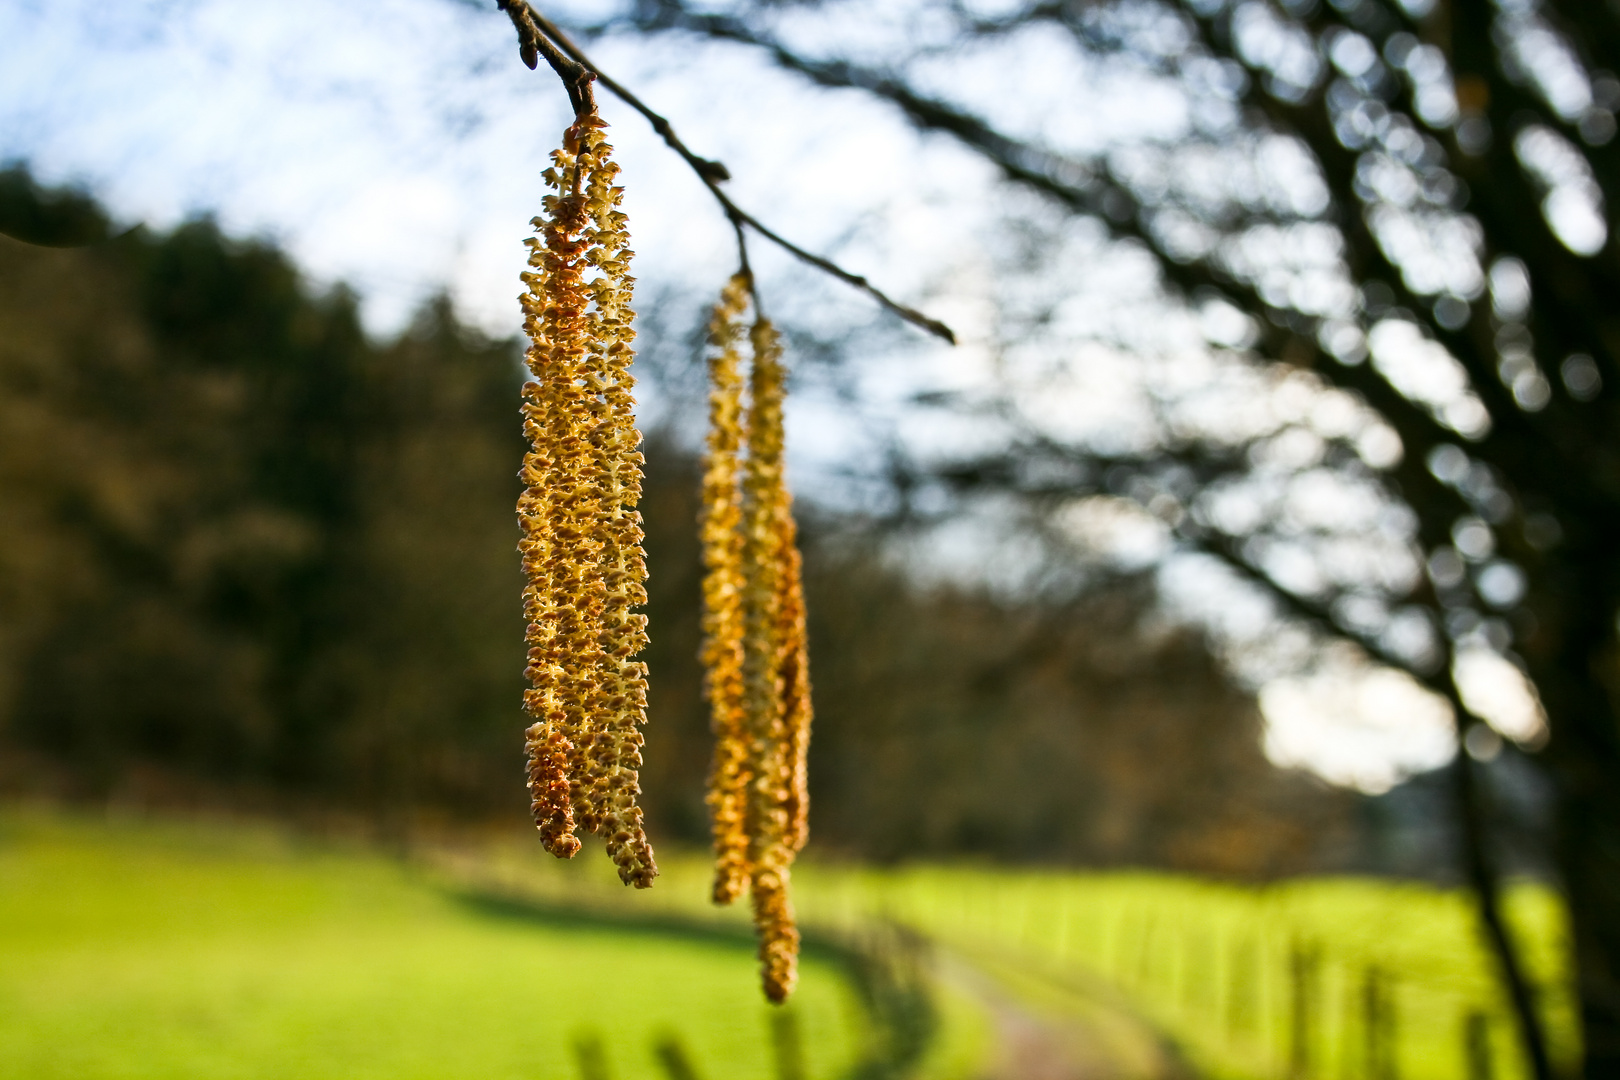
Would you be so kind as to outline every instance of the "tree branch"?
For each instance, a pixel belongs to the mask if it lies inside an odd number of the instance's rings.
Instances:
[[[595,111],[594,95],[590,86],[596,75],[583,65],[564,55],[542,34],[535,21],[535,13],[524,3],[507,0],[497,0],[498,7],[508,14],[519,37],[520,57],[530,70],[536,69],[539,56],[543,56],[564,84],[576,116],[585,116]]]
[[[1094,215],[1105,222],[1113,234],[1140,240],[1157,256],[1161,271],[1170,283],[1190,294],[1201,288],[1214,288],[1253,313],[1270,310],[1251,284],[1235,279],[1204,262],[1176,260],[1144,221],[1144,210],[1134,193],[1108,176],[1052,151],[1004,135],[985,121],[947,103],[921,95],[896,77],[847,62],[808,60],[730,16],[691,13],[675,0],[663,0],[650,18],[633,24],[645,31],[679,30],[758,48],[768,53],[779,65],[823,87],[861,89],[893,104],[918,130],[946,132],[996,165],[1008,180],[1049,197],[1072,213]],[[1333,379],[1360,393],[1391,422],[1409,447],[1457,438],[1454,432],[1441,426],[1428,410],[1395,390],[1368,365],[1337,368]],[[1284,337],[1297,337],[1312,354],[1316,348],[1311,339],[1292,331],[1280,331]],[[1285,342],[1273,342],[1272,354],[1286,354]]]
[[[739,230],[746,226],[806,264],[866,293],[894,315],[954,345],[957,341],[953,331],[947,325],[889,297],[865,277],[846,270],[830,260],[810,252],[788,240],[739,207],[718,185],[731,177],[723,163],[698,156],[682,142],[667,119],[651,109],[633,93],[595,66],[577,45],[553,23],[522,0],[496,0],[510,16],[519,34],[521,55],[529,68],[536,68],[535,52],[545,55],[564,82],[578,113],[579,105],[574,96],[579,77],[571,73],[580,71],[586,79],[594,78],[647,120],[656,132],[692,168],[718,202],[729,221]],[[588,81],[583,84],[588,93]]]

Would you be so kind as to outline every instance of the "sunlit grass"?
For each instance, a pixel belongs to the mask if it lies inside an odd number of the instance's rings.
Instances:
[[[660,884],[647,894],[622,889],[600,857],[561,864],[518,842],[424,849],[410,866],[365,850],[301,844],[272,829],[124,822],[14,812],[0,816],[0,1076],[67,1078],[579,1077],[571,1045],[588,1032],[603,1038],[614,1080],[661,1077],[651,1045],[668,1031],[680,1035],[705,1080],[772,1077],[775,1069],[744,910],[716,913],[707,903],[704,858],[671,851]],[[1460,1080],[1467,1075],[1464,1030],[1469,1014],[1482,1016],[1498,1080],[1524,1075],[1508,1013],[1465,894],[1413,884],[1326,878],[1252,889],[1168,875],[1023,872],[985,867],[864,868],[810,861],[796,873],[797,901],[813,942],[828,931],[861,934],[886,919],[912,925],[979,964],[1037,1014],[1108,1036],[1118,1003],[1154,1020],[1207,1076],[1261,1078],[1297,1074],[1330,1078],[1377,1075],[1370,1054],[1388,1054],[1402,1080]],[[811,944],[795,1003],[812,1080],[846,1076],[870,1030],[841,967]],[[1553,893],[1527,885],[1513,892],[1509,911],[1538,987],[1560,1061],[1578,1054],[1566,969],[1566,921]],[[953,1080],[979,1074],[994,1037],[982,1006],[947,979],[935,986],[940,1023],[916,1077]],[[1368,1048],[1368,980],[1377,981],[1390,1021],[1379,1048]],[[1109,1053],[1128,1070],[1138,1036],[1127,1031]],[[541,906],[490,901],[486,890],[541,899]],[[1303,991],[1310,1011],[1300,1044],[1295,1004]]]
[[[651,1045],[662,1033],[676,1031],[705,1077],[766,1077],[775,1070],[749,941],[561,920],[469,902],[389,860],[371,854],[299,847],[273,833],[220,827],[117,824],[13,813],[0,818],[0,1075],[42,1080],[169,1077],[258,1078],[552,1078],[578,1075],[571,1044],[582,1034],[599,1033],[615,1080],[660,1076]],[[848,987],[835,967],[810,956],[792,1008],[798,1012],[810,1077],[834,1078],[850,1064],[858,1020]]]
[[[964,868],[918,868],[887,871],[811,867],[798,876],[808,918],[849,923],[882,913],[969,949],[991,950],[1004,963],[1117,993],[1170,1034],[1206,1075],[1234,1077],[1379,1075],[1386,1060],[1403,1080],[1458,1080],[1469,1075],[1464,1031],[1471,1013],[1482,1018],[1494,1073],[1500,1079],[1528,1075],[1494,966],[1482,944],[1471,900],[1462,891],[1367,879],[1310,879],[1261,888],[1224,885],[1171,875],[1033,872]],[[1533,979],[1557,1059],[1569,1067],[1580,1053],[1567,962],[1567,923],[1561,903],[1549,889],[1525,883],[1511,891],[1507,910]],[[1369,1046],[1368,982],[1376,983],[1383,1016]],[[1302,1028],[1295,1002],[1307,1000]]]
[[[1371,878],[1313,878],[1262,886],[1223,884],[1183,875],[1126,872],[1094,873],[966,865],[877,868],[809,860],[795,870],[795,899],[807,927],[852,929],[887,919],[907,924],[986,966],[1040,1012],[1050,1013],[1060,998],[1067,1008],[1122,1006],[1156,1023],[1204,1075],[1225,1078],[1378,1076],[1388,1068],[1404,1080],[1461,1080],[1470,1076],[1465,1031],[1472,1014],[1484,1025],[1485,1049],[1497,1080],[1528,1076],[1508,1004],[1480,935],[1472,899],[1462,890]],[[1579,1057],[1564,908],[1552,889],[1523,883],[1510,891],[1506,908],[1522,957],[1534,982],[1556,1060],[1568,1070]],[[708,868],[701,858],[673,858],[665,864],[666,885],[655,902],[680,910],[700,910]],[[943,1038],[982,1048],[962,1032],[984,1022],[969,1011]],[[564,885],[543,865],[526,876],[544,891]],[[1124,1064],[1140,1056],[1130,1036],[1115,1057]],[[1377,1032],[1369,1032],[1369,995],[1379,998]],[[1301,1038],[1294,1003],[1303,993],[1307,1013]]]

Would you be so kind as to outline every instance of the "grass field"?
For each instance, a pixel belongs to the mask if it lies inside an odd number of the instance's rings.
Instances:
[[[778,1076],[743,910],[716,912],[705,903],[708,868],[701,855],[667,854],[658,886],[648,894],[623,890],[599,855],[560,865],[521,841],[423,847],[409,863],[366,850],[300,843],[272,829],[125,821],[0,812],[0,1075],[39,1078],[574,1078],[586,1080],[574,1049],[578,1039],[601,1039],[611,1080],[665,1077],[652,1046],[675,1032],[704,1080]],[[1486,1056],[1497,1080],[1525,1075],[1504,1004],[1462,893],[1390,882],[1321,879],[1253,889],[1166,875],[1029,872],[967,867],[860,868],[808,862],[794,884],[810,945],[794,1010],[810,1080],[849,1076],[896,1027],[886,1027],[833,943],[892,921],[916,928],[973,962],[1050,1023],[1107,1034],[1127,1011],[1151,1019],[1205,1075],[1220,1078],[1466,1080]],[[1538,985],[1558,1059],[1570,1063],[1578,1051],[1565,971],[1562,909],[1548,891],[1524,886],[1511,896],[1510,914]],[[993,1035],[982,1005],[948,984],[933,987],[934,1037],[910,1075],[920,1080],[961,1080],[979,1073]],[[1131,1033],[1114,1051],[1116,1063],[1132,1059]]]
[[[1172,875],[1071,873],[939,868],[858,871],[810,868],[797,876],[803,909],[811,919],[847,924],[885,915],[967,949],[993,952],[1000,961],[1116,993],[1172,1036],[1202,1072],[1215,1077],[1385,1077],[1406,1080],[1459,1080],[1480,1075],[1485,1058],[1497,1080],[1528,1075],[1493,967],[1481,944],[1470,899],[1459,891],[1365,879],[1314,879],[1261,888],[1220,885]],[[1523,884],[1509,895],[1508,914],[1540,997],[1556,1060],[1570,1067],[1579,1054],[1567,966],[1567,930],[1559,900],[1547,889]]]
[[[1206,1076],[1239,1080],[1279,1078],[1461,1080],[1484,1075],[1509,1080],[1528,1075],[1504,995],[1479,935],[1471,899],[1462,891],[1378,879],[1318,878],[1261,887],[1230,885],[1170,874],[1023,871],[985,866],[865,868],[811,861],[795,869],[795,900],[807,925],[851,930],[889,920],[906,924],[1015,980],[1031,1002],[1063,987],[1097,1004],[1117,1004],[1154,1022]],[[1567,929],[1561,904],[1550,890],[1525,883],[1509,892],[1507,913],[1536,988],[1556,1060],[1568,1070],[1580,1054],[1567,963]],[[692,911],[701,910],[708,870],[702,858],[669,858],[657,896],[636,901]],[[590,888],[590,883],[497,851],[484,864],[503,866],[541,891]]]
[[[756,987],[755,964],[747,938],[648,930],[526,913],[520,906],[471,902],[389,860],[363,852],[301,847],[270,831],[92,821],[11,812],[0,817],[0,1076],[41,1080],[196,1077],[224,1080],[344,1078],[530,1080],[579,1076],[573,1043],[599,1037],[614,1080],[661,1077],[653,1042],[675,1031],[703,1078],[766,1077],[774,1073],[767,1012]],[[794,1003],[810,1080],[831,1080],[849,1067],[859,1035],[860,1013],[840,969],[811,956]]]

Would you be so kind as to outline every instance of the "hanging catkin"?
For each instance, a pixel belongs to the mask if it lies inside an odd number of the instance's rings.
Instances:
[[[705,658],[716,746],[709,797],[713,815],[716,856],[715,901],[729,903],[748,883],[760,945],[764,990],[771,1001],[782,1002],[795,985],[799,937],[789,894],[790,865],[807,838],[807,798],[804,766],[811,719],[803,596],[795,527],[783,471],[783,372],[779,334],[767,320],[757,319],[748,335],[753,355],[745,432],[737,431],[741,389],[738,349],[747,280],[740,275],[727,286],[711,327],[711,423],[705,471],[703,537],[708,576],[705,581]],[[739,470],[739,450],[747,451]]]
[[[639,501],[642,463],[633,416],[630,252],[611,149],[602,136],[603,122],[592,112],[575,119],[544,177],[551,190],[534,225],[523,305],[531,381],[524,385],[523,424],[531,445],[521,474],[526,486],[519,504],[530,687],[524,708],[536,722],[526,731],[532,808],[545,847],[558,857],[571,857],[581,846],[574,829],[580,824],[602,836],[624,882],[646,888],[657,872],[636,801],[646,697],[645,665],[629,659],[646,645],[646,617],[630,610],[646,602]]]
[[[803,849],[808,837],[808,799],[806,763],[812,715],[810,694],[808,640],[802,578],[802,560],[797,541],[797,531],[783,465],[783,407],[785,384],[780,336],[769,320],[759,319],[750,333],[755,355],[753,389],[756,415],[762,412],[761,399],[767,403],[758,422],[764,431],[760,440],[774,460],[769,527],[771,539],[770,561],[774,568],[773,635],[770,647],[775,658],[774,682],[779,702],[781,731],[780,789],[784,819],[782,842],[793,854]]]
[[[727,904],[739,897],[748,880],[747,788],[751,778],[747,711],[744,706],[744,555],[740,477],[742,430],[741,317],[747,305],[747,279],[737,274],[726,286],[711,321],[709,424],[703,474],[701,540],[706,573],[703,584],[703,661],[716,749],[708,792],[716,863],[712,894],[716,903]]]
[[[750,334],[754,352],[748,429],[749,451],[744,481],[745,559],[746,574],[745,697],[752,722],[754,764],[748,808],[750,887],[765,993],[773,1001],[782,1002],[796,984],[799,938],[789,892],[789,869],[796,852],[793,817],[804,800],[796,797],[795,739],[789,727],[787,689],[782,678],[789,654],[797,656],[798,642],[788,640],[795,621],[783,602],[796,591],[788,579],[793,560],[791,505],[783,473],[783,376],[779,338],[769,321],[757,320]],[[802,616],[795,625],[802,633]]]

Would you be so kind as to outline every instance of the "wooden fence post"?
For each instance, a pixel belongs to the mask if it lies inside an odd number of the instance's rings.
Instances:
[[[1464,1017],[1462,1031],[1468,1080],[1493,1080],[1493,1063],[1491,1054],[1489,1018],[1485,1012],[1477,1008],[1468,1010]]]
[[[673,1031],[667,1031],[656,1040],[654,1046],[654,1054],[669,1080],[702,1080],[690,1056],[678,1034]]]
[[[1304,1080],[1312,1071],[1312,1052],[1314,1047],[1317,1024],[1319,951],[1296,939],[1290,949],[1290,1017],[1288,1075],[1292,1080]]]
[[[1142,919],[1135,976],[1139,988],[1146,989],[1150,984],[1154,966],[1152,953],[1155,925],[1155,921],[1151,913],[1145,913]]]
[[[1256,1012],[1258,965],[1256,954],[1258,946],[1252,937],[1240,937],[1229,954],[1226,1007],[1227,1030],[1230,1038],[1252,1029]]]
[[[1183,1007],[1190,1012],[1198,1012],[1208,1007],[1210,995],[1211,967],[1209,956],[1209,938],[1206,931],[1194,926],[1182,930],[1181,996]]]
[[[807,1080],[802,1039],[797,1012],[791,1008],[777,1007],[770,1011],[771,1036],[775,1060],[777,1080]]]
[[[1377,966],[1373,965],[1364,970],[1362,989],[1362,1018],[1364,1037],[1364,1073],[1371,1080],[1397,1080],[1399,1074],[1397,1048],[1398,1022],[1392,979]]]
[[[605,1044],[599,1031],[592,1029],[587,1029],[576,1034],[573,1040],[573,1048],[579,1070],[581,1080],[611,1080],[611,1071],[608,1063]]]

